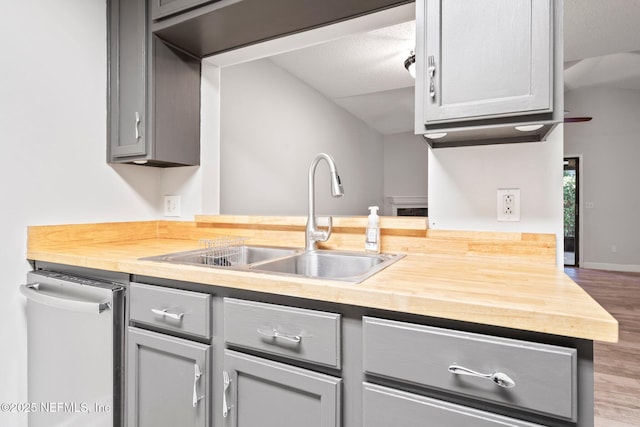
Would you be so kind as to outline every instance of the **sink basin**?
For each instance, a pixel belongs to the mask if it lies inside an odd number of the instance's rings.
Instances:
[[[243,245],[213,252],[209,249],[202,249],[141,258],[142,260],[202,266],[239,270],[252,271],[269,274],[338,280],[359,283],[374,274],[403,257],[403,254],[370,254],[366,253],[322,250],[306,251],[302,249],[265,246],[247,246]]]
[[[322,251],[322,250],[304,252],[291,256],[253,266],[251,270],[286,275],[302,276],[313,278],[340,280],[358,283],[390,265],[404,256],[400,254],[370,254],[354,252]]]
[[[301,249],[264,246],[240,246],[227,249],[223,251],[217,251],[214,256],[210,250],[204,249],[175,253],[144,258],[142,260],[158,261],[181,264],[198,265],[207,265],[221,267],[226,267],[243,266],[272,260],[300,253]]]

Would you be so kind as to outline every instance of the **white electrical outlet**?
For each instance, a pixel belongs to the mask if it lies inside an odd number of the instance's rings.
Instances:
[[[181,201],[179,195],[164,195],[164,216],[169,217],[178,217],[182,214],[180,213],[181,207]]]
[[[497,189],[497,221],[520,221],[520,189]]]

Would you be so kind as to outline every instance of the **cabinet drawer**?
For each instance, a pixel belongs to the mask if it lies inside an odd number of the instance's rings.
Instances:
[[[224,330],[225,342],[228,344],[324,365],[340,368],[340,315],[338,314],[235,299],[224,298]]]
[[[541,427],[543,426],[515,419],[442,401],[371,384],[365,383],[363,395],[363,427],[386,427],[390,426],[419,427],[426,425],[425,420],[428,420],[429,425],[444,427]]]
[[[365,372],[435,388],[483,400],[572,420],[576,420],[577,408],[577,349],[535,343],[400,322],[365,317],[363,330],[364,350],[364,368]],[[462,367],[483,374],[501,373],[508,376],[516,385],[511,388],[502,387],[488,378],[465,375]],[[454,374],[449,370],[455,366],[459,367]]]
[[[211,298],[209,294],[159,287],[131,282],[130,290],[130,320],[144,323],[167,330],[191,334],[207,338],[211,338]]]

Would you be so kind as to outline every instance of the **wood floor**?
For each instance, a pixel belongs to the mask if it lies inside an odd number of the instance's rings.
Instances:
[[[595,427],[621,427],[640,426],[640,273],[625,273],[573,268],[565,268],[565,272],[619,321],[620,338],[618,344],[595,343],[594,350],[595,380]]]

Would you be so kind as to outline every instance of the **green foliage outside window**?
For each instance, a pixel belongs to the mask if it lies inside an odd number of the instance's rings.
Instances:
[[[575,173],[568,174],[566,171],[563,180],[564,202],[564,237],[575,237],[575,222],[576,190],[576,177]]]

